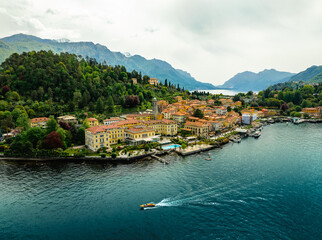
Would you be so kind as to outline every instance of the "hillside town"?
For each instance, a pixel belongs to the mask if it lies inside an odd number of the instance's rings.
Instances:
[[[102,148],[110,148],[115,144],[125,142],[129,145],[135,146],[159,141],[163,136],[174,137],[179,135],[184,137],[191,136],[207,139],[223,132],[235,129],[241,125],[248,125],[260,118],[268,118],[279,115],[279,111],[275,109],[266,109],[256,110],[253,108],[248,108],[241,110],[241,115],[231,109],[242,106],[241,100],[235,102],[230,98],[224,98],[220,99],[221,105],[215,107],[213,98],[207,101],[193,100],[183,100],[181,96],[177,96],[174,103],[171,104],[164,100],[153,99],[153,109],[143,112],[124,115],[103,120],[103,122],[99,122],[97,118],[90,117],[85,120],[89,127],[85,131],[85,144],[91,151],[96,151]],[[322,111],[322,107],[314,108],[302,108],[303,113],[307,113],[311,117],[321,117]],[[43,117],[31,119],[31,127],[45,127],[49,118]],[[78,123],[77,118],[72,116],[61,116],[56,120],[71,123]],[[196,117],[196,112],[200,112],[200,116]]]

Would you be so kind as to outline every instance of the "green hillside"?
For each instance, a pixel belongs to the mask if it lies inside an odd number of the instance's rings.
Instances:
[[[112,52],[105,46],[99,44],[95,44],[91,42],[61,42],[54,40],[42,39],[34,36],[21,34],[17,34],[12,36],[0,39],[0,62],[2,62],[13,53],[19,53],[33,51],[50,50],[56,53],[66,52],[80,55],[85,58],[87,57],[94,58],[101,63],[105,62],[109,65],[113,66],[118,65],[123,65],[130,71],[135,70],[142,73],[143,75],[147,75],[158,78],[162,82],[164,83],[165,79],[175,84],[179,84],[189,90],[208,89],[216,89],[212,84],[199,82],[193,78],[190,74],[184,71],[173,68],[170,64],[164,61],[156,59],[149,60],[139,55],[127,56],[119,52]]]
[[[143,76],[136,71],[128,72],[124,66],[116,66],[114,67],[103,64],[97,63],[95,59],[89,59],[85,60],[74,54],[65,53],[55,54],[50,51],[38,51],[12,55],[1,64],[0,75],[0,86],[2,89],[2,94],[0,102],[0,111],[7,111],[11,112],[17,107],[22,111],[28,113],[29,117],[41,116],[58,115],[69,113],[77,113],[92,112],[108,114],[112,115],[116,113],[121,113],[129,111],[135,111],[151,107],[151,101],[154,96],[160,99],[165,99],[171,102],[174,96],[178,95],[186,97],[187,93],[183,89],[168,82],[167,87],[162,84],[155,86],[148,84],[148,76]],[[133,84],[132,78],[137,78],[139,84]]]

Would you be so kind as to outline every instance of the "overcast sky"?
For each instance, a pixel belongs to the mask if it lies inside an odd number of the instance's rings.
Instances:
[[[248,70],[256,72],[273,68],[281,71],[298,72],[303,70],[312,65],[322,65],[322,1],[316,0],[165,0],[31,0],[0,0],[0,21],[1,37],[22,33],[53,39],[67,38],[73,41],[89,41],[106,45],[110,50],[138,54],[148,59],[156,58],[167,61],[174,67],[187,71],[199,81],[212,83],[216,85],[221,84],[239,72]]]

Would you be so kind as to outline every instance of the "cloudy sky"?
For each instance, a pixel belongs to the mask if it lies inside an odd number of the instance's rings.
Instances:
[[[173,66],[187,71],[199,81],[212,83],[216,85],[221,84],[237,73],[248,70],[256,72],[266,69],[274,68],[281,71],[298,72],[303,70],[312,65],[322,65],[322,1],[316,0],[168,0],[38,0],[0,0],[0,38],[18,33],[24,33],[52,39],[68,38],[72,41],[89,41],[106,45],[110,50],[142,55],[148,59],[157,58],[167,61]]]

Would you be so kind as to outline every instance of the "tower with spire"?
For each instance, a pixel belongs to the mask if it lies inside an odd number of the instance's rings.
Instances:
[[[156,98],[153,98],[152,103],[153,109],[154,119],[157,120],[158,112],[158,103]]]

